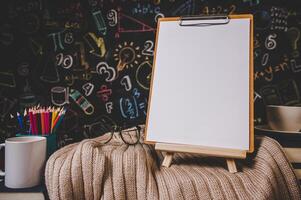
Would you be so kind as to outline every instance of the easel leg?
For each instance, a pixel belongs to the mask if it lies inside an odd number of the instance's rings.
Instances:
[[[173,153],[167,152],[166,151],[166,156],[165,154],[164,159],[162,163],[162,166],[166,167],[170,167],[172,161]]]
[[[230,173],[236,173],[237,171],[237,169],[236,164],[234,159],[226,159],[228,169]]]

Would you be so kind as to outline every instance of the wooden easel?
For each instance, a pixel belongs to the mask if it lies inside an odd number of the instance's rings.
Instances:
[[[155,149],[161,151],[166,152],[166,154],[162,163],[162,166],[168,167],[171,165],[172,161],[173,155],[175,152],[200,154],[207,156],[219,157],[226,158],[226,161],[228,169],[230,173],[234,173],[237,172],[237,168],[234,159],[242,159],[246,158],[246,151],[229,149],[221,148],[206,147],[194,145],[175,144],[161,143],[156,143],[155,145]]]

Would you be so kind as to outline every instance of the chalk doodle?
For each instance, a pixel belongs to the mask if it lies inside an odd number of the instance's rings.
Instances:
[[[99,75],[104,76],[105,76],[105,81],[108,82],[113,82],[111,81],[115,80],[116,76],[116,72],[114,68],[109,66],[106,62],[100,62],[96,67],[96,71]]]
[[[72,32],[67,32],[66,34],[65,32],[64,42],[67,44],[72,44],[74,40],[74,37]]]
[[[132,84],[129,76],[127,75],[123,77],[120,82],[122,86],[123,85],[124,86],[126,91],[130,91],[132,88]]]
[[[24,77],[28,76],[29,72],[29,64],[27,63],[22,63],[18,66],[17,71],[20,76],[24,76]]]
[[[106,49],[104,39],[102,37],[98,37],[93,33],[87,33],[89,34],[85,34],[84,38],[89,47],[90,48],[89,53],[93,54],[95,56],[100,57],[104,57],[106,52]],[[96,48],[94,48],[93,44],[97,44],[96,45],[99,49],[100,50],[96,50]]]
[[[278,30],[287,31],[288,27],[287,28],[288,22],[287,20],[288,16],[288,12],[287,10],[282,8],[278,8],[273,6],[270,10],[271,15],[272,19],[271,21],[271,25],[270,29],[273,30]]]
[[[97,91],[97,96],[98,96],[103,100],[101,101],[106,102],[110,99],[109,98],[112,94],[112,89],[108,88],[107,85],[101,85],[100,89]]]
[[[67,104],[71,103],[69,101],[69,87],[66,87],[56,86],[52,88],[51,89],[51,100],[52,104],[56,105],[57,106],[62,106],[66,104]]]
[[[149,3],[137,3],[137,5],[136,6],[132,8],[132,13],[133,15],[138,14],[144,14],[142,15],[151,14],[156,14],[160,13],[160,8],[159,6],[155,6]]]
[[[64,26],[66,29],[80,29],[81,27],[79,23],[77,22],[71,22],[67,21]]]
[[[20,109],[22,109],[36,105],[37,105],[38,101],[38,100],[36,96],[31,90],[27,82],[27,86],[24,87],[24,92],[19,95],[19,103]]]
[[[282,72],[287,71],[290,69],[290,65],[288,65],[286,57],[285,60],[282,62],[274,66],[269,66],[264,69],[265,70],[260,71],[256,71],[254,75],[255,79],[254,77],[255,82],[257,79],[264,78],[264,80],[268,81],[269,82],[273,80],[275,74],[278,73]]]
[[[188,15],[192,15],[194,14],[195,6],[195,0],[189,0],[185,1],[172,12],[172,15],[177,16]]]
[[[107,16],[108,21],[109,19],[108,25],[109,23],[109,26],[113,27],[117,25],[118,21],[118,15],[116,10],[112,9],[108,11]]]
[[[118,12],[117,34],[116,32],[115,36],[119,38],[119,34],[122,33],[126,33],[143,32],[154,32],[155,30],[155,29],[139,20],[136,19],[128,15],[121,13],[120,9]],[[123,25],[127,25],[127,27],[123,27]],[[136,28],[133,28],[134,27]]]
[[[74,56],[78,59],[76,60],[80,60],[80,65],[74,67],[73,70],[74,71],[82,71],[87,70],[91,67],[90,66],[86,59],[85,48],[83,42],[75,42],[76,50],[76,51],[73,56]]]
[[[244,3],[249,3],[249,6],[255,6],[259,4],[260,2],[260,0],[243,0]]]
[[[43,67],[43,71],[41,76],[40,77],[41,80],[48,83],[58,83],[60,81],[60,77],[56,66],[55,63],[55,57],[53,60],[52,56],[45,56],[46,58],[46,60]]]
[[[290,62],[292,71],[295,73],[300,72],[301,70],[301,64],[297,64],[295,59],[291,59]]]
[[[153,47],[154,49],[154,45],[153,41],[149,40],[148,40],[146,41],[145,41],[144,45],[144,49],[142,51],[142,55],[153,56],[154,51]]]
[[[113,107],[113,102],[107,102],[105,105],[107,113],[110,114],[112,113]]]
[[[228,7],[224,8],[222,6],[212,7],[209,8],[209,6],[205,6],[201,11],[202,14],[207,15],[214,14],[212,15],[228,14],[234,14],[235,10],[236,10],[236,6],[233,4]]]
[[[90,115],[94,113],[94,107],[80,92],[74,89],[71,89],[70,92],[69,96],[73,99],[75,103],[79,106],[86,115]]]
[[[146,90],[148,90],[150,86],[151,76],[152,70],[152,66],[149,61],[143,61],[138,67],[136,71],[135,78],[140,87],[141,87]]]
[[[275,34],[274,32],[273,34],[271,34],[267,37],[265,41],[265,45],[266,49],[271,50],[275,49],[277,45],[277,43],[275,39],[277,36],[276,32]]]
[[[33,53],[35,54],[33,55],[42,55],[43,53],[43,46],[33,39],[31,37],[29,40],[29,43]]]
[[[8,46],[12,44],[14,40],[14,38],[13,34],[8,32],[4,32],[2,29],[0,32],[0,43],[4,45]]]
[[[107,31],[107,30],[102,14],[100,10],[94,12],[92,12],[93,18],[96,24],[96,25],[98,32],[104,35],[106,35]]]
[[[299,57],[298,44],[298,42],[300,38],[300,31],[299,29],[295,27],[290,27],[292,28],[289,28],[287,32],[290,42],[291,46],[293,50],[292,55],[294,58]]]
[[[262,97],[265,104],[266,105],[280,105],[281,103],[281,98],[279,92],[276,88],[275,86],[271,85],[266,85],[260,89],[260,93]]]
[[[58,50],[58,46],[61,50],[64,50],[64,47],[62,41],[62,33],[64,32],[56,32],[58,33],[54,33],[48,34],[48,37],[52,37],[52,38],[54,45],[54,51],[57,51]]]
[[[265,53],[262,58],[261,63],[262,67],[263,66],[267,65],[269,58],[269,53]]]
[[[92,93],[94,89],[94,85],[91,83],[85,83],[82,87],[83,91],[84,89],[85,95],[86,96],[90,96]]]
[[[254,102],[258,99],[262,99],[262,97],[256,92],[254,92],[255,98],[254,96],[253,102]]]
[[[282,102],[285,105],[294,105],[300,102],[300,95],[299,90],[297,84],[294,80],[290,79],[291,80],[287,80],[280,82],[277,86],[277,88],[279,92]]]
[[[68,68],[72,67],[73,63],[73,57],[70,55],[65,55],[64,57],[63,53],[59,53],[56,57],[57,63],[56,61],[57,66],[60,66],[66,69],[70,69]]]
[[[142,112],[144,115],[145,117],[146,113],[146,109],[147,99],[145,98],[141,100],[141,94],[136,87],[135,89],[134,87],[132,94],[133,92],[133,96],[129,97],[124,97],[120,98],[119,102],[120,110],[122,117],[126,119],[134,119],[140,116],[140,112]]]
[[[121,98],[119,102],[120,104],[120,110],[123,117],[127,119],[134,119],[138,117],[139,115],[139,113],[137,103],[135,98],[133,97],[131,98]]]
[[[118,63],[117,66],[117,70],[118,72],[123,70],[126,66],[127,69],[129,66],[132,67],[133,67],[135,63],[137,66],[138,62],[137,59],[141,58],[141,56],[139,53],[140,47],[138,46],[134,46],[134,42],[124,42],[122,46],[120,43],[116,49],[115,47],[114,57],[115,61],[119,62]]]
[[[91,80],[93,76],[92,72],[86,71],[79,71],[77,72],[76,72],[72,74],[65,76],[65,81],[68,86],[72,86],[74,84],[75,80],[88,81],[90,81]]]
[[[3,86],[12,88],[16,87],[16,83],[14,74],[10,72],[0,72],[0,86]]]

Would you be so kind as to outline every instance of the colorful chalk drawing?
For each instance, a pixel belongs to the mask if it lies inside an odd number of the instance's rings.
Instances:
[[[73,63],[73,57],[70,55],[65,55],[64,57],[63,53],[60,53],[56,56],[57,62],[56,61],[57,66],[60,66],[66,69],[70,69],[68,68],[72,67]]]
[[[126,91],[130,91],[132,88],[132,84],[129,76],[127,75],[123,77],[120,82],[122,86],[123,85],[124,86]]]
[[[116,10],[112,9],[108,11],[107,16],[108,21],[109,19],[108,25],[109,23],[109,26],[113,27],[117,25],[118,21],[118,15]]]
[[[105,105],[107,113],[110,114],[112,113],[113,107],[113,102],[107,102]]]
[[[118,19],[117,28],[117,32],[114,36],[119,37],[119,34],[122,33],[126,33],[145,32],[155,32],[155,29],[152,27],[135,18],[128,15],[122,13],[120,9],[118,11]],[[130,28],[132,27],[137,27],[135,28]]]
[[[137,88],[134,88],[132,92],[132,96],[130,97],[124,97],[120,98],[119,102],[120,112],[123,118],[128,119],[135,119],[139,117],[141,112],[143,113],[143,116],[146,116],[147,99],[142,97],[140,92],[139,92]]]
[[[56,105],[57,106],[62,106],[66,104],[67,104],[71,103],[69,101],[69,87],[66,87],[56,86],[52,88],[51,89],[51,100],[52,104]]]
[[[153,56],[154,50],[154,42],[150,40],[146,40],[148,41],[145,41],[144,45],[144,49],[142,51],[142,55],[151,56]]]
[[[86,96],[90,96],[92,93],[94,89],[94,85],[92,83],[88,82],[89,83],[85,83],[82,87],[83,91],[84,89],[85,95]]]
[[[102,14],[100,10],[99,10],[92,12],[93,18],[95,22],[98,32],[102,34],[102,35],[106,35],[107,31],[107,30]]]
[[[89,52],[90,53],[95,56],[100,57],[104,57],[106,53],[106,49],[104,39],[102,37],[98,37],[93,33],[88,32],[90,33],[86,34],[85,33],[84,39],[88,45],[90,49]],[[94,47],[95,43],[98,49],[99,47],[99,50],[97,50]]]
[[[97,96],[99,96],[103,102],[107,102],[112,94],[112,89],[108,88],[108,86],[106,85],[101,85],[101,86],[97,92]]]
[[[140,87],[141,87],[146,90],[149,90],[151,78],[152,72],[152,66],[149,61],[143,61],[138,67],[135,74],[135,78]]]
[[[60,81],[60,77],[55,63],[55,57],[54,57],[51,55],[45,55],[46,59],[44,62],[43,69],[43,71],[40,77],[41,80],[47,83],[58,83]]]
[[[265,45],[266,49],[271,50],[275,49],[277,45],[277,43],[275,39],[277,36],[276,32],[275,34],[274,32],[273,34],[271,34],[267,37],[265,41]]]
[[[116,72],[114,68],[109,66],[106,62],[100,62],[96,67],[96,71],[99,75],[104,76],[106,77],[104,78],[106,82],[113,82],[111,81],[115,80],[116,76]]]
[[[123,70],[125,68],[132,67],[135,65],[133,64],[138,65],[139,62],[138,62],[141,57],[142,57],[140,54],[140,47],[134,45],[134,42],[124,42],[123,44],[119,44],[116,49],[115,47],[114,56],[113,54],[115,61],[119,62],[118,63],[117,66],[117,70],[118,72]]]
[[[90,115],[94,113],[94,107],[80,92],[74,89],[71,89],[70,92],[69,96],[73,99],[75,103],[79,106],[86,115]]]

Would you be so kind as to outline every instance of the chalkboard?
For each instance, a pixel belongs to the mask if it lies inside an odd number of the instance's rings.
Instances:
[[[113,125],[127,127],[145,123],[153,58],[155,32],[158,18],[163,17],[206,14],[232,14],[249,13],[254,15],[254,38],[255,94],[254,98],[255,108],[255,119],[257,123],[264,123],[264,104],[278,104],[291,105],[300,104],[300,74],[301,70],[300,47],[300,19],[301,9],[295,1],[278,1],[242,0],[238,1],[196,0],[168,0],[164,1],[156,0],[68,0],[64,1],[56,0],[2,0],[0,8],[0,49],[1,55],[0,78],[0,141],[16,133],[16,123],[10,119],[10,114],[39,103],[43,105],[61,105],[68,108],[65,120],[59,130],[59,147],[86,138],[95,137],[109,131]],[[81,108],[76,102],[78,94],[86,98],[89,108]]]

